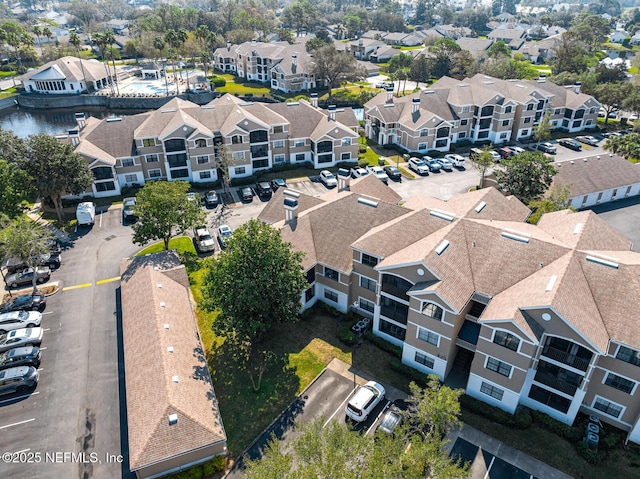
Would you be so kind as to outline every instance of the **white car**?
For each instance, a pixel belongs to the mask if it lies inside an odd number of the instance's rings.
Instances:
[[[16,311],[7,313],[0,314],[0,334],[3,334],[9,331],[24,328],[32,328],[30,327],[40,326],[42,317],[42,313],[35,311]]]
[[[500,162],[502,158],[498,152],[494,150],[489,150],[489,152],[491,155],[494,161],[498,163]]]
[[[465,163],[465,158],[462,156],[458,154],[446,154],[445,157],[447,159],[456,167],[464,167]]]
[[[377,178],[383,182],[383,183],[388,184],[389,177],[382,167],[378,166],[372,166],[368,167],[369,171]]]
[[[201,252],[210,252],[215,250],[215,241],[206,227],[202,226],[195,229],[195,237],[198,249]]]
[[[454,166],[452,162],[447,158],[443,158],[436,158],[436,161],[440,164],[442,169],[446,171],[452,171]]]
[[[43,332],[42,328],[38,327],[26,328],[13,330],[0,336],[0,353],[14,348],[26,346],[39,346],[42,340]]]
[[[525,151],[523,148],[515,146],[510,147],[508,148],[513,152],[514,156],[515,154],[519,154],[525,152]]]
[[[374,381],[370,381],[358,388],[349,401],[345,409],[346,416],[356,422],[362,422],[366,420],[368,416],[374,409],[385,397],[385,390],[383,386]]]
[[[228,240],[229,239],[233,236],[233,233],[231,229],[228,225],[221,225],[218,229],[218,237],[222,248],[225,248]]]
[[[425,160],[414,157],[410,157],[408,164],[410,169],[414,171],[420,175],[429,175],[429,168]]]
[[[337,179],[335,175],[328,170],[322,170],[319,176],[321,182],[328,188],[336,187],[338,183],[337,184]]]
[[[351,168],[351,174],[352,178],[357,178],[368,175],[370,173],[369,172],[366,168],[362,167],[353,167],[355,168]]]

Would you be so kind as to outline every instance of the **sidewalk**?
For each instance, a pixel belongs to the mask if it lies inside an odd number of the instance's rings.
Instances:
[[[447,451],[451,451],[458,438],[477,446],[484,451],[500,458],[510,464],[515,466],[540,479],[572,479],[572,477],[518,450],[504,444],[498,440],[468,425],[464,425],[462,429],[453,431],[446,436],[448,440]],[[352,379],[356,374],[356,382],[360,385],[371,379],[375,379],[360,371],[355,370],[348,364],[334,358],[326,367],[343,376]],[[482,462],[482,454],[478,454],[469,474],[469,478],[486,478],[488,464]],[[387,384],[383,384],[387,392],[387,398],[392,401],[396,399],[405,399],[407,394],[402,391]]]
[[[52,224],[45,220],[38,214],[41,208],[41,204],[38,200],[34,205],[32,209],[27,212],[26,214],[30,219],[44,228],[48,229],[52,235],[56,237],[60,243],[70,243],[71,239],[69,235],[65,232],[54,226]]]

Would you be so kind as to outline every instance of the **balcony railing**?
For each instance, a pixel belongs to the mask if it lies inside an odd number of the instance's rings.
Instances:
[[[535,381],[553,388],[554,389],[573,396],[577,390],[578,386],[566,382],[561,380],[550,374],[541,371],[537,371],[534,379]]]
[[[582,358],[577,357],[566,352],[552,347],[547,345],[542,351],[542,355],[582,371],[586,371],[589,365],[590,361]]]

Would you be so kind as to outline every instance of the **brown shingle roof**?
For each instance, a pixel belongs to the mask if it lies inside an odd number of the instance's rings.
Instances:
[[[77,153],[83,153],[84,142],[88,142],[103,152],[98,158],[103,159],[105,155],[120,158],[133,156],[137,154],[134,139],[134,132],[148,117],[150,113],[144,113],[138,115],[126,116],[116,121],[105,119],[101,120],[100,125],[93,129],[90,133],[86,133],[83,137],[83,142],[80,141]]]
[[[270,201],[265,206],[260,214],[259,213],[258,219],[264,223],[271,224],[277,223],[285,220],[285,211],[283,201],[287,197],[284,193],[285,190],[290,190],[300,195],[296,199],[298,202],[298,213],[300,213],[325,202],[324,200],[298,191],[293,188],[279,188],[273,195]]]
[[[122,318],[130,465],[133,470],[186,453],[195,449],[226,441],[226,436],[219,412],[206,360],[191,307],[188,290],[183,284],[172,279],[180,270],[186,279],[186,272],[174,252],[164,252],[123,261],[121,265],[122,279]],[[177,424],[169,425],[169,414],[177,414]],[[170,275],[164,274],[163,269],[173,270]]]

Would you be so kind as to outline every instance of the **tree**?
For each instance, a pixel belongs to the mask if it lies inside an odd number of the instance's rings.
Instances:
[[[571,35],[564,34],[555,40],[555,46],[552,48],[555,58],[552,63],[552,71],[555,76],[563,72],[582,73],[588,69],[590,58],[588,48],[583,42]]]
[[[606,39],[611,30],[611,26],[607,20],[602,16],[589,13],[582,13],[573,19],[572,27],[564,34],[575,38],[583,42],[589,47],[590,54],[600,50],[602,44]]]
[[[61,143],[56,139],[46,134],[37,134],[29,137],[26,141],[26,153],[24,159],[18,164],[30,176],[33,187],[43,199],[49,198],[53,204],[57,214],[59,222],[63,223],[62,195],[78,195],[85,192],[93,183],[94,178],[84,159],[75,153],[71,145]]]
[[[605,83],[596,86],[594,90],[594,96],[601,104],[606,113],[605,118],[605,124],[608,123],[609,115],[620,107],[627,96],[629,96],[633,89],[633,85],[626,83]]]
[[[25,264],[30,268],[37,268],[41,255],[49,252],[49,247],[47,242],[51,237],[50,232],[37,224],[25,218],[20,218],[14,223],[0,231],[0,256],[7,258],[14,258]],[[37,278],[34,274],[32,282],[33,292],[37,292]]]
[[[276,323],[297,321],[301,295],[308,286],[301,264],[303,256],[302,252],[292,250],[291,245],[282,240],[280,231],[254,218],[235,231],[226,248],[221,254],[211,259],[205,281],[203,307],[211,311],[218,309],[220,313],[212,326],[216,333],[227,337],[234,336],[255,344],[262,340]]]
[[[308,31],[312,29],[314,25],[317,25],[319,15],[316,6],[307,0],[297,0],[292,3],[283,9],[281,18],[284,23],[292,26],[296,32],[296,36],[300,36],[303,31]]]
[[[449,76],[454,65],[454,55],[461,51],[461,47],[452,39],[448,37],[439,40],[429,47],[428,46],[429,51],[434,55],[431,64],[431,73],[434,77],[439,78],[445,76]]]
[[[494,164],[493,156],[489,153],[490,145],[485,146],[480,154],[470,156],[470,159],[475,168],[479,171],[481,175],[481,179],[479,187],[480,189],[484,188],[485,184],[485,178],[488,171]]]
[[[605,141],[604,148],[629,160],[633,159],[635,160],[640,159],[640,133],[634,133],[620,137],[611,137]]]
[[[490,46],[487,50],[487,56],[491,58],[501,56],[511,57],[511,51],[507,44],[503,40],[498,40]]]
[[[551,126],[550,117],[551,115],[549,111],[547,111],[542,118],[538,125],[534,126],[533,131],[533,138],[539,143],[547,141],[551,136]]]
[[[170,239],[174,236],[183,234],[189,230],[204,222],[205,216],[198,202],[190,200],[187,195],[190,186],[188,182],[182,181],[156,181],[145,183],[144,187],[138,192],[135,213],[138,217],[138,221],[132,226],[134,232],[133,242],[141,246],[153,240],[163,240],[164,250],[168,249]]]
[[[553,159],[544,155],[542,152],[524,152],[506,159],[502,161],[500,169],[495,171],[496,178],[499,184],[507,194],[513,195],[525,203],[535,200],[540,199],[550,186],[553,178],[557,170],[553,166]]]
[[[440,382],[437,375],[431,374],[428,377],[427,386],[423,389],[418,386],[413,382],[410,383],[410,389],[411,395],[408,400],[411,405],[411,411],[415,416],[419,424],[424,425],[428,425],[433,429],[433,433],[440,436],[444,436],[453,429],[459,429],[462,425],[460,421],[460,407],[459,398],[464,391],[460,389],[453,390]]]
[[[549,190],[548,195],[544,198],[537,200],[530,201],[527,206],[533,211],[527,219],[527,223],[536,224],[545,213],[557,211],[569,208],[571,203],[569,199],[570,189],[570,185],[553,185]]]
[[[0,158],[0,211],[11,218],[15,218],[23,211],[23,207],[22,203],[28,199],[31,192],[30,178],[24,170],[19,169],[15,162],[9,162]]]
[[[403,68],[410,68],[413,63],[413,59],[410,55],[403,53],[394,56],[390,59],[388,67],[388,72],[392,72],[391,73]]]
[[[339,86],[342,81],[354,80],[360,77],[366,76],[358,66],[357,61],[353,56],[345,52],[338,52],[332,44],[314,51],[313,58],[314,64],[312,68],[312,72],[315,76],[317,81],[326,81],[328,88],[330,97],[333,88]]]
[[[71,32],[69,38],[69,44],[73,45],[79,60],[83,77],[85,87],[88,91],[88,85],[86,81],[86,77],[84,69],[82,62],[82,58],[80,54],[80,50],[81,40],[79,36],[76,32]]]

